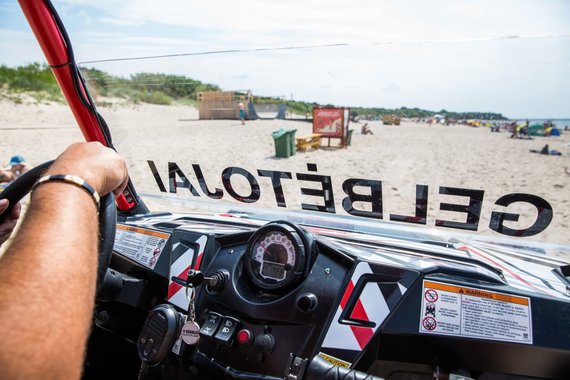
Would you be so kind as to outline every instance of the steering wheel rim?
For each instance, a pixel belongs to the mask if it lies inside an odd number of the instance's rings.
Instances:
[[[104,277],[111,260],[116,231],[117,214],[114,194],[111,192],[101,198],[98,221],[99,227],[99,247],[97,278],[97,292],[99,292],[103,284]],[[9,207],[4,213],[0,215],[0,224],[9,215],[14,206],[26,195],[30,192],[34,185],[41,176],[51,165],[55,161],[51,160],[37,166],[31,169],[16,179],[5,189],[0,194],[0,199],[9,199]]]

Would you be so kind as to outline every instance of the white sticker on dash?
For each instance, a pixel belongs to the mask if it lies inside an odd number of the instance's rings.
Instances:
[[[118,224],[117,227],[114,245],[113,249],[120,254],[128,258],[153,269],[158,261],[165,247],[170,234],[163,232],[149,229]]]
[[[491,291],[427,280],[423,281],[422,300],[419,329],[419,333],[457,336],[529,344],[533,343],[531,308],[531,298]]]

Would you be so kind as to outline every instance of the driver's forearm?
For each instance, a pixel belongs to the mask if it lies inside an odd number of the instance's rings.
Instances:
[[[96,279],[98,227],[95,205],[89,194],[82,189],[69,184],[52,182],[41,185],[34,191],[29,210],[18,235],[0,262],[0,336],[2,340],[0,347],[0,366],[3,378],[58,378],[75,379],[80,377],[87,339],[91,322]]]

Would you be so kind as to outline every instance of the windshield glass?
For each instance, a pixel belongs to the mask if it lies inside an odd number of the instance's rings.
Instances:
[[[305,2],[175,2],[163,5],[126,1],[105,1],[95,4],[79,1],[55,2],[73,43],[76,57],[98,109],[108,123],[117,150],[127,159],[133,184],[153,211],[208,211],[215,205],[235,212],[301,210],[318,216],[341,215],[346,228],[359,223],[387,224],[393,230],[421,227],[426,232],[449,236],[476,234],[488,238],[570,245],[570,160],[570,111],[567,104],[570,97],[570,5],[564,1],[408,1],[395,3],[382,1],[309,3]],[[69,139],[57,139],[62,149]],[[45,113],[52,116],[57,104]]]

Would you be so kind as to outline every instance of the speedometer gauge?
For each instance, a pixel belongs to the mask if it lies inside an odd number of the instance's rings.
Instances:
[[[306,255],[312,250],[308,246],[312,241],[304,232],[294,225],[283,222],[276,222],[264,226],[254,233],[249,241],[245,262],[245,268],[254,284],[264,289],[271,290],[283,288],[290,285],[303,277],[306,272],[308,261]]]
[[[262,278],[278,281],[285,279],[287,271],[291,271],[295,264],[297,254],[295,244],[290,237],[280,231],[271,231],[260,237],[255,243],[253,247],[254,255],[254,260],[260,264],[260,274]]]

